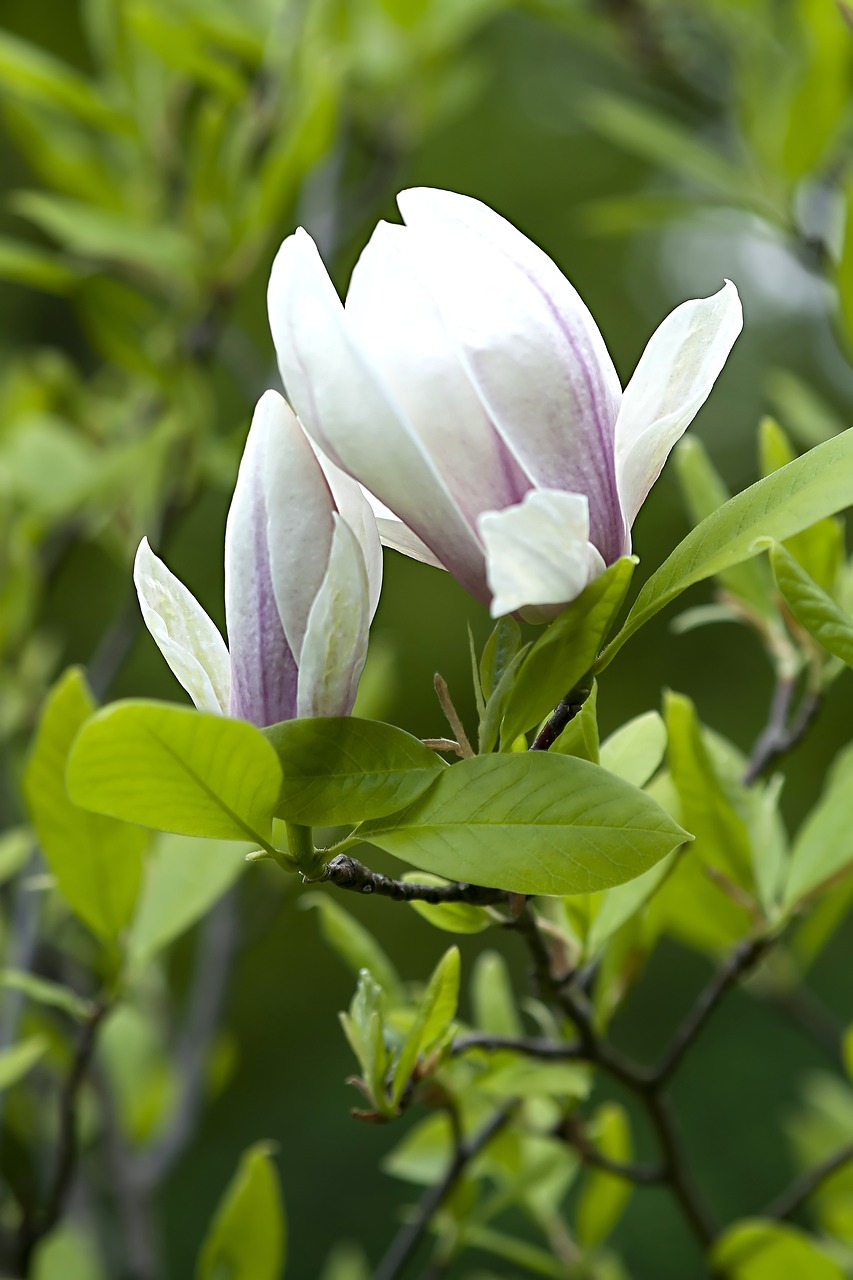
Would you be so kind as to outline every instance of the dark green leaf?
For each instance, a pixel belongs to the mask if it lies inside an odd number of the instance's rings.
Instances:
[[[306,894],[300,899],[299,906],[304,909],[316,908],[319,914],[321,931],[325,940],[352,971],[357,975],[363,969],[368,970],[373,978],[383,989],[392,1005],[402,1003],[404,999],[403,984],[391,960],[370,932],[335,900],[325,893],[317,891]]]
[[[594,1167],[589,1171],[576,1208],[575,1230],[579,1245],[592,1250],[608,1238],[621,1216],[633,1190],[633,1185],[630,1181]],[[630,1120],[626,1111],[619,1103],[606,1103],[599,1107],[585,1130],[594,1150],[614,1161],[623,1163],[631,1161],[632,1151]]]
[[[849,666],[853,666],[853,620],[814,580],[783,545],[770,542],[769,547],[771,565],[779,589],[794,616],[802,625],[826,650],[839,658]]]

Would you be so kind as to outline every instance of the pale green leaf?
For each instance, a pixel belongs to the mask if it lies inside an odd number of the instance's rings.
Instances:
[[[767,1221],[755,1218],[742,1220],[729,1227],[715,1243],[711,1251],[711,1264],[724,1272],[728,1280],[788,1280],[843,1280],[845,1274],[806,1233],[786,1223]]]
[[[438,963],[417,1009],[414,1021],[405,1040],[395,1067],[392,1089],[392,1104],[398,1105],[420,1057],[425,1056],[446,1036],[456,1012],[458,1002],[460,973],[460,955],[457,947],[451,947]]]
[[[853,666],[853,620],[814,580],[783,545],[776,543],[770,543],[770,559],[777,585],[793,615],[810,634],[829,652],[838,657],[849,666]]]
[[[850,795],[853,784],[853,747],[848,746],[836,759],[829,774],[823,794],[802,825],[792,849],[785,892],[785,904],[790,907],[842,873],[848,872],[853,865],[853,823],[851,819]]]
[[[0,279],[22,284],[49,292],[61,294],[67,292],[79,278],[79,271],[60,261],[55,255],[27,243],[4,236],[0,238]]]
[[[819,445],[730,500],[696,527],[643,586],[623,627],[596,663],[596,670],[604,669],[627,640],[644,624],[691,585],[729,569],[756,554],[756,541],[763,537],[784,541],[821,519],[853,505],[853,428]]]
[[[479,673],[483,696],[487,700],[492,696],[504,673],[516,657],[522,647],[521,631],[517,622],[511,617],[507,616],[500,618],[484,646],[479,665]]]
[[[60,1009],[76,1019],[83,1020],[91,1014],[91,1004],[67,987],[53,981],[42,978],[27,971],[9,968],[0,971],[0,987],[17,990],[36,1003]]]
[[[147,861],[142,893],[130,934],[128,948],[131,959],[141,965],[173,941],[200,919],[231,886],[246,867],[245,854],[251,849],[251,845],[235,846],[214,840],[164,834],[157,841]]]
[[[274,750],[258,729],[246,722],[213,715],[166,703],[130,700],[106,707],[87,723],[75,743],[68,765],[68,790],[77,803],[126,820],[180,834],[268,844],[281,786],[281,771]]]
[[[576,1207],[575,1229],[579,1244],[586,1249],[595,1248],[608,1238],[618,1222],[633,1191],[633,1185],[630,1181],[598,1168],[591,1168],[588,1173]],[[630,1121],[626,1109],[617,1103],[607,1103],[598,1108],[585,1130],[593,1148],[603,1156],[620,1163],[631,1162],[632,1148]]]
[[[280,1280],[284,1267],[286,1244],[286,1222],[279,1181],[271,1155],[273,1148],[269,1143],[257,1143],[246,1151],[213,1219],[199,1257],[195,1280]]]
[[[94,1239],[75,1222],[63,1222],[40,1242],[34,1253],[32,1269],[33,1280],[107,1280]]]
[[[422,793],[446,765],[436,753],[405,731],[384,723],[349,717],[291,719],[262,731],[278,755],[284,777],[278,814],[287,821],[314,826],[339,824],[383,816],[404,807]]]
[[[731,803],[702,737],[694,706],[684,695],[667,692],[664,703],[670,773],[679,797],[681,819],[697,840],[691,855],[711,863],[739,882],[749,885],[751,881],[751,845],[747,826]]]
[[[116,940],[131,919],[141,883],[143,853],[151,837],[138,827],[87,812],[71,800],[66,789],[66,765],[75,738],[96,707],[80,670],[71,669],[60,679],[48,698],[25,774],[24,791],[40,843],[59,890],[71,907],[100,937]]]
[[[666,727],[658,712],[650,711],[632,719],[618,729],[600,746],[600,762],[603,767],[638,787],[644,787],[660,766],[666,749]]]
[[[636,561],[631,557],[623,557],[587,586],[580,596],[551,623],[527,653],[509,697],[501,732],[502,742],[509,743],[545,717],[591,668],[614,617],[627,591]]]
[[[478,1030],[487,1033],[515,1038],[523,1035],[523,1027],[518,1012],[508,969],[504,959],[497,951],[487,950],[478,955],[472,972],[470,989],[473,1023]]]
[[[0,1050],[0,1091],[9,1088],[26,1076],[47,1050],[49,1041],[43,1036],[37,1034],[6,1049]]]
[[[359,827],[357,836],[414,865],[451,879],[530,894],[565,894],[590,892],[629,880],[646,870],[690,837],[648,795],[599,767],[573,757],[544,753],[518,753],[476,757],[462,761],[441,773],[426,794],[402,812]]]
[[[404,999],[403,984],[392,961],[370,932],[334,899],[325,893],[317,891],[305,894],[299,901],[299,906],[304,909],[315,908],[319,915],[321,932],[326,942],[357,976],[362,969],[367,969],[384,991],[392,1004],[401,1004]]]
[[[123,117],[102,97],[97,88],[71,67],[35,45],[24,41],[7,31],[0,33],[0,91],[39,105],[49,105],[67,112],[102,130],[110,131],[124,126]]]

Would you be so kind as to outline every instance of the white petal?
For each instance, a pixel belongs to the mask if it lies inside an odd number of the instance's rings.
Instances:
[[[537,620],[543,620],[576,598],[591,580],[604,570],[604,561],[589,539],[588,503],[585,496],[552,490],[537,490],[530,493],[521,504],[500,512],[485,512],[480,518],[480,530],[486,546],[488,579],[493,595],[491,614],[495,617],[536,605]]]
[[[707,398],[743,326],[742,310],[736,287],[728,280],[722,290],[708,298],[688,301],[676,308],[653,334],[626,389],[616,427],[616,462],[619,491],[629,529],[672,449]]]
[[[367,490],[362,487],[362,492],[374,514],[382,545],[399,552],[419,562],[444,570],[445,567],[422,541],[383,503]]]
[[[199,710],[228,715],[230,691],[230,666],[227,648],[218,629],[190,592],[152,551],[144,537],[136,553],[133,576],[144,621],[172,671]]]
[[[389,505],[452,569],[474,595],[486,594],[481,548],[475,534],[444,485],[430,457],[388,389],[384,387],[350,331],[344,311],[312,240],[303,230],[285,240],[274,262],[269,289],[270,322],[287,393],[305,427],[327,456]]]
[[[618,377],[598,328],[583,301],[553,261],[530,240],[482,203],[450,192],[421,188],[404,192],[397,198],[408,228],[415,233],[422,269],[448,328],[454,334],[488,414],[528,474],[539,487],[586,493],[590,500],[592,536],[605,555],[615,557],[623,551],[624,531],[615,478],[613,434],[621,393]]]
[[[297,716],[333,716],[349,714],[354,704],[359,680],[366,658],[370,617],[367,574],[362,554],[355,535],[341,516],[335,515],[335,530],[327,571],[310,613],[299,668]]]
[[[482,510],[497,509],[519,502],[532,483],[496,430],[466,370],[458,345],[450,336],[429,290],[427,263],[418,236],[405,227],[379,223],[353,272],[346,302],[346,314],[362,346],[400,404],[462,512],[472,525]]]
[[[266,393],[257,406],[246,443],[227,520],[225,540],[225,604],[231,659],[231,714],[263,726],[293,717],[296,705],[297,671],[295,655],[284,631],[272,563],[275,543],[280,579],[287,565],[288,549],[278,527],[271,528],[272,508],[268,502],[268,485],[284,478],[281,458],[295,442],[297,464],[302,450],[319,473],[319,467],[289,409],[282,411],[283,401],[273,393]],[[306,531],[298,524],[302,509],[298,499],[296,509],[281,513],[282,523],[294,522],[302,550],[308,554],[307,579],[296,584],[296,595],[306,596],[305,618],[314,592],[308,584],[323,576],[325,556],[318,566],[300,536]],[[326,510],[330,521],[331,498],[326,488]],[[278,582],[281,594],[286,595],[286,583]]]
[[[329,486],[337,509],[354,534],[359,544],[366,568],[369,586],[369,611],[371,620],[376,611],[381,591],[383,572],[382,546],[379,529],[371,502],[364,488],[338,467],[314,444],[315,452]]]

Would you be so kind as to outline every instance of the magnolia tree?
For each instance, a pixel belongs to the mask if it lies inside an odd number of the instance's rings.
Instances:
[[[845,1217],[853,1142],[829,1124],[800,1179],[731,1221],[719,1221],[693,1171],[701,1153],[685,1150],[669,1087],[725,996],[744,978],[768,1001],[791,989],[803,919],[827,933],[846,905],[853,845],[848,796],[853,758],[844,750],[798,831],[788,832],[779,812],[783,757],[808,729],[824,691],[853,658],[853,622],[841,511],[853,504],[853,434],[844,431],[798,457],[776,422],[760,426],[761,479],[731,499],[695,437],[678,446],[677,468],[696,526],[626,604],[636,563],[631,526],[668,456],[711,392],[742,326],[736,286],[679,305],[653,335],[624,391],[592,315],[552,260],[498,214],[465,195],[420,187],[399,195],[403,225],[380,223],[356,266],[343,306],[306,231],[287,238],[273,263],[268,308],[284,387],[260,398],[246,443],[224,535],[226,641],[191,593],[142,540],[133,576],[147,630],[196,707],[133,698],[96,708],[81,671],[70,670],[48,698],[25,778],[33,821],[49,863],[71,827],[80,833],[76,863],[51,862],[71,904],[106,943],[98,992],[87,1000],[43,979],[11,976],[36,1000],[62,1007],[81,1024],[64,1099],[53,1190],[21,1218],[12,1265],[21,1277],[66,1204],[78,1139],[76,1104],[100,1035],[155,948],[208,908],[246,863],[274,863],[319,910],[325,938],[358,975],[342,1028],[353,1054],[354,1118],[391,1124],[413,1110],[419,1117],[386,1160],[390,1171],[425,1188],[380,1261],[339,1255],[328,1277],[467,1274],[467,1250],[496,1259],[476,1274],[614,1277],[631,1274],[607,1242],[630,1196],[655,1186],[671,1198],[714,1274],[743,1278],[850,1275],[853,1259]],[[420,739],[391,724],[352,714],[382,577],[382,544],[451,574],[498,620],[481,653],[470,647],[477,725],[463,725],[444,680],[435,680],[449,736]],[[700,722],[687,697],[645,689],[646,711],[600,741],[595,703],[613,662],[630,662],[632,637],[692,584],[715,578],[720,602],[686,621],[738,620],[762,642],[777,683],[768,722],[749,757]],[[284,1266],[284,1211],[268,1146],[248,1152],[203,1246],[198,1275],[273,1280]],[[647,1062],[625,1057],[610,1032],[659,937],[684,935],[721,958],[716,973],[672,1038]],[[349,893],[387,897],[424,917],[450,944],[433,972],[411,983],[345,904]],[[497,950],[468,955],[469,935],[511,934],[528,956],[529,988],[518,998]],[[790,1222],[816,1200],[823,1205],[818,1236]],[[42,1048],[26,1040],[3,1070],[24,1072]]]

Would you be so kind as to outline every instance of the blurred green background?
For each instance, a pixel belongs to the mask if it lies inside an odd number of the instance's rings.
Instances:
[[[316,237],[341,289],[377,217],[394,217],[394,192],[421,183],[480,196],[554,256],[589,304],[625,382],[652,330],[674,305],[734,279],[744,300],[745,330],[695,428],[734,491],[754,480],[758,417],[771,409],[803,445],[849,423],[853,383],[842,323],[847,292],[843,248],[853,34],[835,0],[606,0],[500,3],[496,0],[363,0],[207,7],[212,29],[191,25],[199,5],[69,0],[3,0],[2,29],[106,84],[123,79],[121,123],[58,100],[0,44],[0,446],[3,825],[22,821],[17,780],[46,686],[67,663],[94,664],[99,695],[182,697],[150,639],[137,624],[129,588],[132,551],[144,531],[217,620],[222,621],[222,542],[229,492],[254,399],[278,380],[265,315],[265,278],[277,243],[301,221]],[[275,1139],[291,1226],[290,1276],[318,1277],[333,1239],[358,1240],[375,1261],[391,1235],[407,1189],[375,1169],[412,1117],[389,1130],[349,1119],[351,1058],[335,1016],[350,1000],[353,978],[319,940],[316,913],[299,911],[293,885],[264,865],[249,870],[238,887],[240,943],[233,958],[221,1047],[223,1082],[154,1202],[167,1277],[188,1277],[208,1219],[241,1151],[256,1138]],[[799,1103],[803,1073],[823,1065],[819,1052],[776,1016],[735,995],[675,1088],[698,1175],[721,1216],[750,1211],[780,1188],[793,1166],[786,1128]],[[487,615],[443,575],[386,553],[386,585],[372,639],[368,710],[423,736],[445,731],[431,681],[440,670],[464,713],[472,714],[466,623],[481,642],[491,627]],[[773,681],[758,644],[745,629],[725,626],[673,634],[671,610],[648,627],[611,667],[599,693],[603,732],[658,704],[663,686],[690,694],[704,721],[747,749],[762,725]],[[653,1056],[710,968],[708,959],[664,944],[614,1034],[641,1058]],[[614,1238],[632,1276],[669,1280],[702,1273],[692,1244],[662,1191],[636,1194]],[[788,771],[784,808],[793,821],[812,803],[828,761],[851,734],[853,683],[845,676]],[[375,929],[406,978],[424,974],[445,942],[408,908],[383,901],[345,903]],[[634,530],[641,575],[653,569],[689,527],[671,468],[656,487]],[[853,958],[851,931],[842,927],[816,963],[813,987],[843,1014]],[[192,937],[172,949],[167,972],[180,1001],[192,966]],[[147,84],[126,71],[128,30],[145,48]],[[463,939],[463,964],[469,972],[478,939]],[[101,209],[106,223],[80,219],[80,205]],[[62,196],[53,210],[22,190]],[[521,977],[524,957],[509,944],[503,950]],[[492,1260],[491,1274],[519,1274]]]

